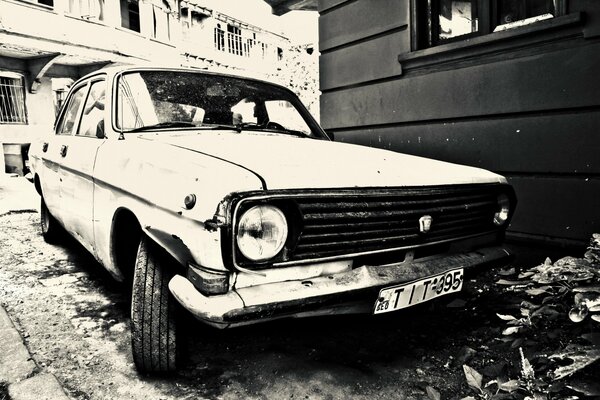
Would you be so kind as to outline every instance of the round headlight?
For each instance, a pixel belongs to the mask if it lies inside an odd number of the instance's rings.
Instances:
[[[494,218],[493,220],[495,225],[500,226],[504,224],[508,220],[510,208],[510,201],[507,195],[503,194],[500,194],[497,199],[498,207],[498,211],[494,214]]]
[[[242,254],[247,258],[254,261],[260,261],[269,259],[277,255],[283,247],[287,238],[288,232],[287,220],[281,210],[273,206],[267,205],[259,205],[251,208],[244,213],[239,220],[237,232],[237,241],[238,247]]]

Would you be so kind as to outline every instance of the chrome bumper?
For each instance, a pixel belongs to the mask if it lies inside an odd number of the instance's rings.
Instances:
[[[205,296],[200,293],[189,280],[178,274],[169,283],[169,289],[179,303],[197,318],[217,327],[223,328],[233,325],[240,325],[289,316],[297,317],[301,316],[372,311],[378,292],[382,288],[405,283],[456,268],[464,268],[466,274],[479,267],[501,265],[509,262],[513,255],[502,246],[485,248],[465,253],[378,266],[366,265],[345,272],[302,280],[277,282],[233,290],[223,295]]]

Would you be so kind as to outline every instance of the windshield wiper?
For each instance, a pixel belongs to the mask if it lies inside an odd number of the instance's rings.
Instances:
[[[134,132],[138,132],[166,128],[173,128],[194,127],[198,127],[194,124],[189,122],[179,121],[166,121],[168,122],[163,122],[151,125],[144,126],[132,129],[125,133]]]
[[[283,127],[279,128],[280,127],[269,127],[268,124],[259,124],[251,122],[242,123],[235,125],[239,133],[243,129],[255,131],[261,131],[278,133],[300,137],[309,137],[309,135],[301,131],[287,129]]]
[[[221,129],[226,129],[240,131],[239,127],[237,125],[219,124],[203,124],[199,127],[207,129],[212,129],[216,130]]]

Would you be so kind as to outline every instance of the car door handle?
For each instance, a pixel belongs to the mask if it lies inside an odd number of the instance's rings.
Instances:
[[[42,145],[42,152],[46,152],[48,149],[48,142],[44,142]]]
[[[67,145],[62,145],[60,149],[60,155],[63,157],[65,157],[67,153],[68,147]]]

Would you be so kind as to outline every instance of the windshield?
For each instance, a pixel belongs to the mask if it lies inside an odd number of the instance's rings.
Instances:
[[[166,131],[174,129],[234,129],[239,132],[248,131],[257,131],[306,137],[324,138],[318,126],[311,118],[296,96],[281,88],[260,82],[232,77],[180,71],[142,71],[123,74],[118,80],[117,111],[116,127],[124,132],[157,131]]]

